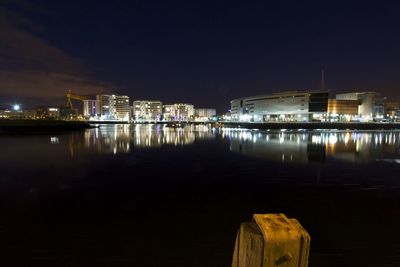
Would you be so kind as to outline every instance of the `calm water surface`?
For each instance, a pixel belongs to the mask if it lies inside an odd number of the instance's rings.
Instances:
[[[85,131],[58,134],[22,135],[0,135],[0,178],[0,264],[6,266],[230,266],[236,232],[241,222],[251,220],[252,213],[270,213],[281,212],[298,219],[309,232],[312,238],[310,266],[400,266],[400,132],[308,131],[253,131],[233,129],[212,129],[202,126],[194,126],[181,129],[166,128],[161,125],[106,125]]]

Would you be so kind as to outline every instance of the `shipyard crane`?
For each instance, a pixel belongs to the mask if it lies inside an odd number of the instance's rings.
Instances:
[[[73,107],[72,104],[72,100],[82,100],[80,101],[88,100],[88,97],[86,96],[75,94],[73,93],[69,90],[67,94],[66,93],[67,101],[67,105],[72,111]]]

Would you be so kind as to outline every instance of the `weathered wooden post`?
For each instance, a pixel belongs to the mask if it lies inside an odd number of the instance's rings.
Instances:
[[[248,222],[242,223],[237,235],[236,240],[232,263],[232,267],[271,267],[275,266],[284,267],[307,267],[309,254],[310,244],[311,239],[307,232],[296,219],[289,219],[283,214],[255,214],[253,217],[253,222]]]

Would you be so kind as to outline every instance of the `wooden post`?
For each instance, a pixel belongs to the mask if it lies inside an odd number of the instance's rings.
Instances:
[[[246,222],[242,223],[237,235],[232,264],[232,267],[262,267],[262,258],[264,247],[264,242],[262,234],[259,229],[256,223],[252,222]]]
[[[232,263],[232,267],[299,267],[307,267],[310,247],[310,236],[296,219],[289,219],[283,214],[255,214],[253,217],[253,222],[248,222],[242,223],[237,235],[236,240]]]

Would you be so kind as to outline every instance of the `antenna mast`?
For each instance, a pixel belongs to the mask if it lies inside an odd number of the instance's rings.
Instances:
[[[321,69],[321,88],[319,88],[323,91],[327,90],[326,89],[325,82],[325,74],[324,67],[322,64]]]

